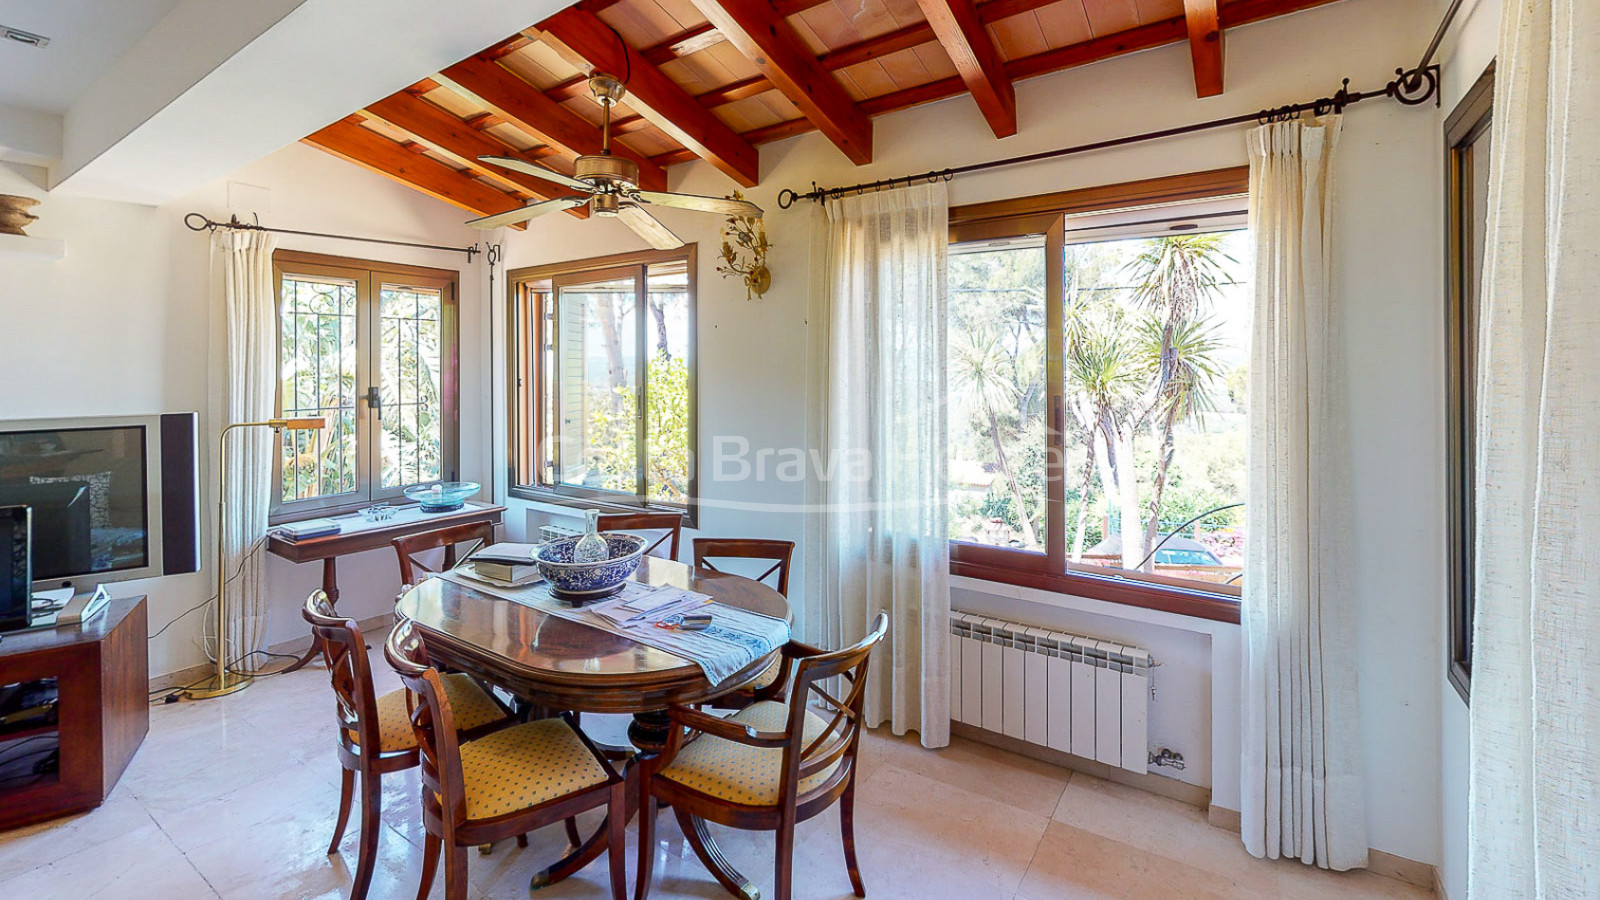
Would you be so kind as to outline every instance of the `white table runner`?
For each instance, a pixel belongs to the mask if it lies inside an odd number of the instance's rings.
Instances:
[[[515,587],[490,584],[460,572],[450,571],[435,576],[498,598],[514,602],[634,640],[680,657],[701,667],[709,683],[719,684],[789,640],[789,626],[784,620],[714,601],[696,610],[712,615],[712,625],[702,631],[657,628],[652,624],[622,625],[582,607],[576,607],[551,595],[547,582]]]

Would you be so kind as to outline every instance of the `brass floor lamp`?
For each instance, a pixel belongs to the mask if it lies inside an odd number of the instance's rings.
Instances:
[[[252,676],[233,672],[228,669],[226,630],[228,621],[227,616],[226,583],[228,579],[224,545],[227,480],[226,440],[229,433],[235,429],[253,427],[268,427],[281,434],[283,430],[319,430],[326,427],[326,419],[322,417],[278,418],[262,421],[230,424],[221,431],[218,441],[219,478],[218,513],[216,535],[216,671],[213,676],[185,692],[193,699],[207,699],[230,694],[248,687],[254,681]]]

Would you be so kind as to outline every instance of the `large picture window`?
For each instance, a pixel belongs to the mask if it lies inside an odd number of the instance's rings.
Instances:
[[[509,276],[513,330],[513,495],[552,502],[635,509],[653,506],[693,514],[695,505],[694,350],[694,247],[646,252],[513,271]]]
[[[1243,564],[1248,345],[1250,340],[1252,248],[1245,215],[1245,171],[1224,171],[952,210],[949,328],[950,522],[953,572],[1224,619],[1236,619]]]
[[[319,431],[284,432],[280,437],[275,496],[275,518],[357,508],[377,500],[400,496],[405,486],[457,478],[457,272],[280,251],[273,256],[279,292],[279,409],[283,416],[325,416],[328,427]]]
[[[1446,334],[1447,380],[1447,457],[1450,549],[1448,678],[1465,700],[1469,695],[1472,661],[1472,625],[1474,608],[1473,549],[1476,438],[1475,429],[1477,350],[1488,204],[1494,71],[1491,64],[1446,121],[1447,275]]]

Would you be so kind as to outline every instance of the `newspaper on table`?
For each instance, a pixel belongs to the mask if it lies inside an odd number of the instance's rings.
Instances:
[[[788,641],[789,627],[784,620],[715,601],[709,595],[668,586],[651,586],[629,581],[616,596],[579,608],[552,596],[547,582],[521,586],[490,584],[452,570],[436,576],[493,596],[516,602],[565,619],[586,624],[665,651],[700,666],[709,682],[717,685]],[[657,622],[685,612],[708,613],[713,618],[708,628],[696,631],[658,627]]]

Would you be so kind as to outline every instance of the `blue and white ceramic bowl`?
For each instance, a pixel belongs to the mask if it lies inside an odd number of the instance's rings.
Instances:
[[[576,602],[598,599],[616,592],[636,569],[644,553],[647,541],[639,535],[618,532],[601,534],[609,549],[609,558],[599,562],[573,562],[573,553],[581,536],[566,537],[544,543],[537,551],[534,562],[541,575],[550,583],[552,594],[560,598]]]

